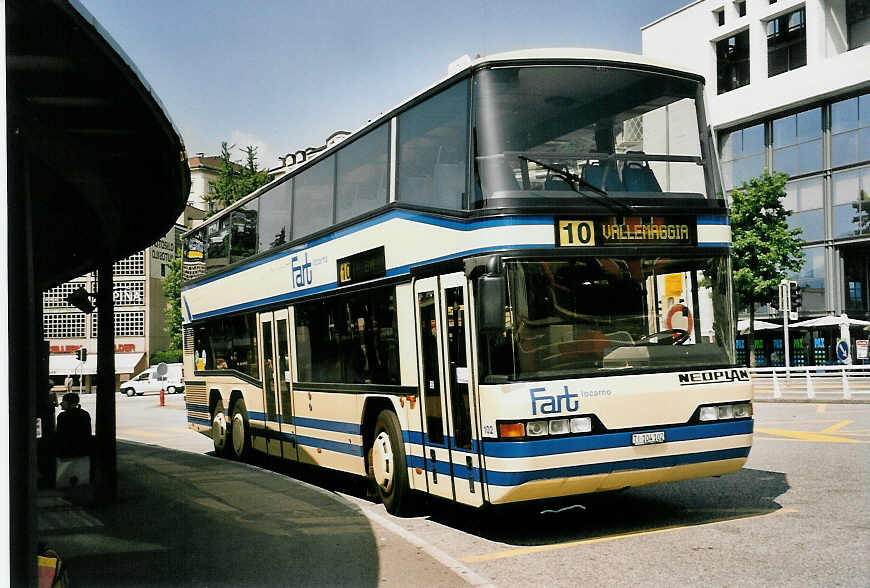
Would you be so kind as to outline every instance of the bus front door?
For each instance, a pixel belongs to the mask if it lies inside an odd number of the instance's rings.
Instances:
[[[281,310],[271,313],[260,313],[260,337],[262,353],[263,387],[267,442],[267,454],[287,459],[296,460],[297,456],[293,418],[290,369],[289,331],[288,314],[287,310]]]
[[[424,426],[423,440],[428,489],[430,493],[475,506],[483,503],[475,407],[471,392],[472,388],[467,298],[467,280],[461,272],[417,281],[415,285],[418,324],[421,408]]]

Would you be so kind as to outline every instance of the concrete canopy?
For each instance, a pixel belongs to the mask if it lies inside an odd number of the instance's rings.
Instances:
[[[62,0],[12,0],[6,3],[7,33],[7,100],[10,156],[26,158],[33,215],[34,277],[37,291],[45,289],[93,269],[101,255],[119,259],[146,248],[167,232],[183,209],[189,193],[190,177],[183,140],[160,102],[130,59],[79,2]]]

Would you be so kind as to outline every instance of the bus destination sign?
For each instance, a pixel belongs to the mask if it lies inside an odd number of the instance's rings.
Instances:
[[[337,260],[338,286],[344,286],[379,278],[385,277],[385,251],[383,246]]]
[[[693,245],[696,241],[696,227],[693,219],[682,217],[660,217],[625,217],[620,219],[615,217],[598,220],[557,219],[556,225],[558,246],[565,247],[628,245]]]

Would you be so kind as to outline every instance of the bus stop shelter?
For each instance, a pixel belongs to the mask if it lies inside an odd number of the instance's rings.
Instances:
[[[8,394],[0,395],[0,409],[7,415],[9,480],[1,492],[3,535],[9,538],[10,551],[2,556],[9,566],[12,586],[36,584],[36,537],[37,417],[54,415],[48,404],[48,350],[43,341],[41,292],[97,268],[100,292],[112,292],[112,263],[145,248],[164,235],[184,208],[191,182],[182,138],[158,98],[124,51],[76,0],[6,0],[3,19],[6,103],[2,133],[4,205],[0,223],[7,237],[4,244],[7,263],[0,275],[8,300],[0,312],[0,329],[7,335],[7,353],[0,357],[0,371],[7,375]],[[115,471],[114,380],[113,329],[100,329],[98,343],[96,434],[97,490],[103,500],[112,500]],[[99,324],[113,324],[113,305],[96,300]]]

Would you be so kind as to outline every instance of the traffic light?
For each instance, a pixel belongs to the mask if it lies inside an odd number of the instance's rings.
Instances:
[[[87,355],[87,349],[85,348],[81,348],[77,350],[76,351],[76,357],[79,361],[84,362],[86,361]]]
[[[802,290],[796,281],[790,281],[790,298],[791,310],[795,312],[799,311],[802,303]]]

